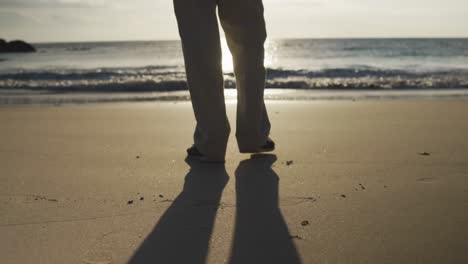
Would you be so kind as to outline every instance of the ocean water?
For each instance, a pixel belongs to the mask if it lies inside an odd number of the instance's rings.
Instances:
[[[265,63],[267,71],[266,99],[329,99],[439,97],[468,97],[468,39],[285,39],[283,40],[268,40],[265,45],[266,50]],[[35,44],[39,52],[30,54],[0,54],[0,104],[45,102],[50,103],[73,102],[175,100],[188,100],[188,96],[180,41],[151,41],[147,42],[49,43]],[[232,59],[225,41],[223,41],[223,66],[226,88],[235,88],[235,79],[232,70]],[[235,90],[226,90],[227,97],[235,98]]]

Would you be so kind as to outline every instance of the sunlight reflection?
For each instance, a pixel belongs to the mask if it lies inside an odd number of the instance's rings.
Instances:
[[[222,62],[223,72],[226,73],[232,73],[233,71],[233,61],[232,56],[229,50],[226,39],[222,37],[221,41],[222,53]],[[277,47],[277,43],[268,39],[267,39],[264,46],[265,48],[265,57],[264,64],[266,68],[269,68],[273,63]]]
[[[225,74],[233,72],[233,60],[225,38],[221,38],[222,56],[222,63],[223,71]],[[265,48],[265,55],[264,64],[266,68],[270,67],[274,64],[275,60],[275,54],[277,50],[277,44],[275,41],[271,41],[267,39],[264,46]],[[237,89],[225,89],[224,91],[226,103],[232,104],[233,103],[237,103]],[[265,95],[272,93],[272,90],[265,90]]]
[[[233,72],[233,61],[232,56],[229,50],[226,39],[224,38],[221,39],[222,55],[222,65],[223,71],[224,73],[228,73]]]
[[[284,98],[285,95],[294,93],[293,92],[293,91],[285,89],[265,89],[264,94],[265,100],[271,100],[277,98]],[[225,101],[226,104],[237,104],[237,90],[235,89],[224,89]]]

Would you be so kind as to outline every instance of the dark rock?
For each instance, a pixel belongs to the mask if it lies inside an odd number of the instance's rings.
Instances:
[[[424,156],[430,156],[430,153],[426,152],[420,152],[419,155]]]
[[[126,203],[129,205],[133,204],[134,201],[132,200],[130,200]]]
[[[0,39],[0,52],[5,52],[7,49],[7,43],[4,39]]]
[[[19,40],[8,42],[2,39],[0,39],[0,53],[10,53],[29,52],[36,52],[36,49],[31,45],[23,41]]]
[[[136,156],[136,159],[139,159],[140,157],[141,156]]]
[[[346,195],[342,194],[341,197],[346,198]]]
[[[305,220],[306,221],[302,221],[301,224],[303,226],[308,226],[310,224],[309,221]]]
[[[161,198],[163,198],[165,197],[161,194],[159,194],[160,199]]]
[[[290,161],[286,161],[286,165],[289,166],[293,164],[295,162],[292,160],[288,160]]]
[[[140,201],[143,201],[144,199],[144,197],[140,197]]]

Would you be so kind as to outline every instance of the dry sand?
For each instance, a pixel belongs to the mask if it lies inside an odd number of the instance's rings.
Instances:
[[[192,169],[185,161],[185,148],[190,145],[194,122],[190,103],[137,103],[51,107],[37,106],[0,108],[0,263],[23,263],[223,263],[468,263],[468,101],[417,100],[413,101],[365,101],[267,102],[273,126],[272,136],[277,142],[277,157],[269,156],[248,160],[249,156],[238,154],[234,136],[230,140],[225,167],[192,164]],[[228,104],[230,121],[234,121],[235,105]]]

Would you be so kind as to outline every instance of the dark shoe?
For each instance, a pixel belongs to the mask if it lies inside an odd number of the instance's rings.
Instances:
[[[195,146],[196,145],[192,145],[191,147],[187,149],[187,155],[190,157],[199,159],[200,158],[204,157]]]
[[[250,149],[245,150],[240,150],[241,153],[255,153],[270,152],[275,150],[275,144],[273,140],[269,138],[268,138],[265,144],[258,148],[259,149],[254,149],[250,150]]]
[[[211,160],[209,159],[198,150],[195,145],[192,145],[191,147],[187,149],[187,158],[188,158],[200,161],[200,162],[213,163],[223,163],[226,161],[222,160]]]
[[[261,147],[261,152],[267,152],[274,151],[275,149],[275,143],[272,139],[268,138],[266,143]]]

